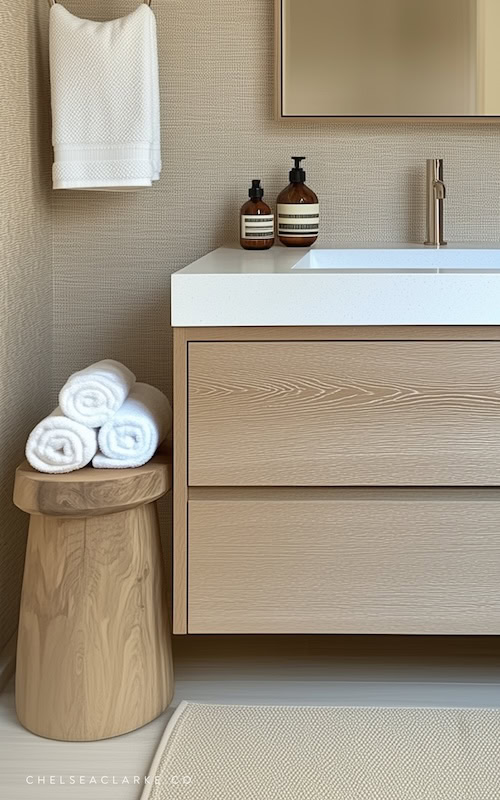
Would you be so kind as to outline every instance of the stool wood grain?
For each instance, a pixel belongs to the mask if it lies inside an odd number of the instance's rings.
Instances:
[[[171,488],[171,466],[169,457],[159,456],[142,468],[121,470],[96,470],[89,468],[65,475],[52,476],[36,472],[24,463],[16,472],[14,504],[31,514],[20,612],[16,681],[16,705],[19,721],[32,732],[42,736],[61,740],[86,741],[111,737],[136,729],[158,716],[171,702],[174,686],[167,601],[156,505],[155,501]]]

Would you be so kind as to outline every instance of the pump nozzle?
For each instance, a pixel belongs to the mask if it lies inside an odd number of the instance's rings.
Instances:
[[[264,191],[260,184],[261,183],[260,179],[253,179],[251,188],[249,190],[249,197],[253,199],[261,199],[264,195]]]
[[[307,157],[291,157],[295,164],[294,168],[290,171],[289,176],[291,183],[304,183],[306,178],[305,170],[301,166],[301,162]]]

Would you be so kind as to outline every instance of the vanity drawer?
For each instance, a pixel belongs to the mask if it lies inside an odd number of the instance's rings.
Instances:
[[[282,489],[194,489],[189,504],[188,631],[192,633],[327,633],[388,634],[500,634],[500,491],[495,489]]]
[[[220,341],[189,343],[188,356],[188,477],[192,486],[337,485],[500,485],[500,342],[463,341]]]

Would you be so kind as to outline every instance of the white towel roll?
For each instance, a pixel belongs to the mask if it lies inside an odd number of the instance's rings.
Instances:
[[[54,474],[68,473],[86,466],[97,452],[97,433],[95,429],[89,428],[64,416],[58,406],[51,414],[40,422],[33,430],[28,439],[25,452],[28,461],[33,468],[42,472]]]
[[[135,382],[135,375],[125,366],[119,362],[111,359],[106,359],[91,365],[85,369],[71,375],[59,393],[59,404],[63,412],[68,418],[92,428],[97,428],[106,424],[121,407]]]
[[[160,390],[143,383],[136,383],[123,405],[110,422],[101,428],[98,435],[98,444],[101,451],[93,458],[93,466],[99,468],[125,468],[141,466],[150,460],[171,429],[172,413],[168,399]]]

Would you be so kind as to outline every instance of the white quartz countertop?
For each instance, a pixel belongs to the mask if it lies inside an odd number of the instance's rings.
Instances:
[[[246,251],[236,246],[219,248],[172,275],[172,323],[173,327],[252,326],[356,325],[500,325],[500,245],[469,244],[430,248],[419,245],[364,246],[354,248],[306,249],[277,247],[261,252]]]

